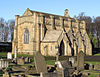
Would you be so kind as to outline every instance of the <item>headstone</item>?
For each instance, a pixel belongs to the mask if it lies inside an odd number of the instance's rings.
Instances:
[[[4,68],[8,68],[9,64],[8,60],[2,59],[0,59],[0,69]]]
[[[100,64],[95,64],[94,66],[94,70],[100,70]]]
[[[91,63],[89,66],[89,70],[93,70],[93,65]]]
[[[25,62],[29,63],[29,57],[26,57],[25,60]]]
[[[82,73],[82,77],[88,77],[88,73],[86,72],[84,73]]]
[[[80,70],[78,71],[84,70],[84,55],[83,51],[80,51],[77,56],[77,70]]]
[[[72,66],[75,62],[75,58],[73,57],[69,57],[69,60],[72,64]]]
[[[70,62],[66,60],[64,61],[60,61],[56,62],[57,68],[58,76],[65,77],[69,77],[73,72],[73,68],[71,66]]]
[[[34,60],[35,66],[37,73],[44,72],[42,73],[46,73],[47,72],[47,68],[46,64],[45,59],[40,52],[34,52]]]
[[[9,52],[7,54],[7,59],[12,59],[12,54],[13,53]]]
[[[24,65],[25,61],[23,57],[19,58],[17,58],[17,64],[22,65]]]
[[[6,71],[3,75],[3,77],[10,77],[9,73],[7,72]]]

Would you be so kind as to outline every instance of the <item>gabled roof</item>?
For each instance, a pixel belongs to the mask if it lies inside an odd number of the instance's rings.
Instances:
[[[48,30],[42,42],[56,42],[59,38],[63,31],[59,30]]]
[[[27,9],[24,13],[23,15],[27,15],[27,11],[28,12],[31,14],[35,13],[42,14],[46,16],[53,15],[51,16],[55,16],[55,18],[61,17],[65,18],[69,18],[72,19],[70,16],[68,17],[63,16],[54,14],[47,13],[35,11],[31,10],[28,8]]]

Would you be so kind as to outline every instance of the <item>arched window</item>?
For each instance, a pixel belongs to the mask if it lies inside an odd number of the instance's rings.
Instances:
[[[29,42],[29,31],[26,27],[24,33],[24,44],[28,44]]]

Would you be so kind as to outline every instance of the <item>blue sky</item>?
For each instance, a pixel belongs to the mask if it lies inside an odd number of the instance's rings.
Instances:
[[[85,12],[86,15],[93,17],[100,16],[100,0],[1,0],[0,3],[0,17],[2,17],[6,20],[13,19],[15,18],[15,15],[22,15],[28,7],[29,8],[31,9],[31,10],[43,12],[55,14],[64,16],[62,15],[64,15],[64,11],[65,9],[69,9],[69,14],[72,18],[75,14],[76,16],[81,12]]]

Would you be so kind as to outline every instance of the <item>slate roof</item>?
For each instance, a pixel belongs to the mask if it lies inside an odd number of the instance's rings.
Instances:
[[[61,30],[48,30],[42,42],[54,42],[58,40],[62,32]]]

